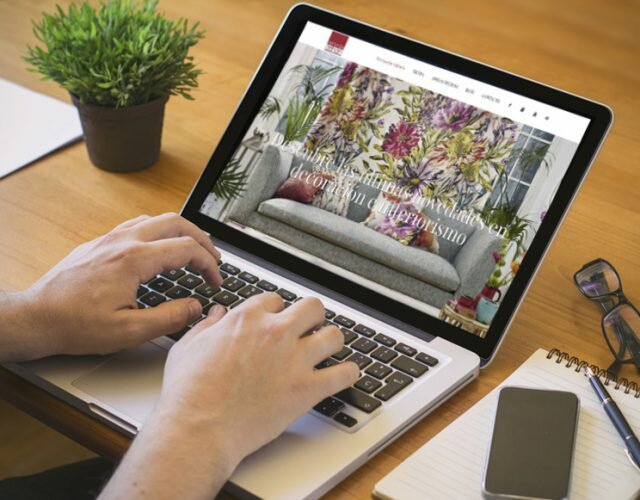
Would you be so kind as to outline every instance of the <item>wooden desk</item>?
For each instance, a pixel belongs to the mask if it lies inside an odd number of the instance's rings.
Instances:
[[[322,6],[388,29],[609,104],[617,117],[612,131],[548,255],[494,363],[478,379],[334,489],[331,498],[368,498],[375,482],[505,378],[538,347],[556,347],[604,366],[611,360],[599,330],[599,311],[575,290],[571,274],[585,262],[601,255],[617,266],[629,297],[640,306],[640,215],[638,200],[640,181],[640,75],[637,70],[640,53],[640,4],[588,0],[517,2],[479,2],[475,1],[427,2],[400,0],[392,2],[355,2],[321,1]],[[0,268],[4,287],[9,290],[26,287],[76,245],[106,231],[123,220],[143,213],[154,214],[170,210],[178,211],[226,125],[244,89],[292,1],[255,2],[188,0],[162,0],[160,7],[172,16],[200,19],[208,34],[193,53],[205,72],[194,102],[172,98],[166,112],[162,158],[150,171],[120,176],[91,167],[82,142],[55,154],[0,182]],[[20,407],[98,452],[115,458],[125,452],[128,440],[5,372],[0,379],[3,394]],[[5,0],[0,3],[0,76],[62,99],[68,98],[57,86],[25,71],[25,64],[20,58],[27,43],[33,43],[29,19],[54,8],[55,0]],[[624,374],[639,379],[632,370]]]

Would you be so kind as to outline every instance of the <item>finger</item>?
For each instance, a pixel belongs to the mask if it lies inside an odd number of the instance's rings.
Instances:
[[[322,328],[312,335],[306,337],[300,340],[306,356],[310,361],[310,365],[314,366],[330,356],[341,350],[344,344],[344,337],[341,331],[335,326],[328,326]]]
[[[285,322],[287,324],[289,332],[297,337],[299,337],[311,330],[316,328],[324,321],[324,307],[319,299],[311,297],[307,297],[295,303],[278,314],[278,320]]]
[[[271,313],[277,313],[281,312],[284,308],[284,302],[282,298],[277,293],[273,292],[266,292],[254,296],[247,300],[242,306],[249,305],[254,305],[260,307],[264,310]]]
[[[219,262],[221,258],[221,254],[215,247],[209,236],[194,224],[175,213],[166,213],[141,222],[134,227],[135,233],[142,241],[150,241],[183,236],[189,236],[199,243],[204,248]]]
[[[123,333],[127,346],[132,346],[157,337],[177,332],[199,317],[202,312],[202,307],[198,299],[186,298],[165,302],[153,308],[124,310],[119,313],[123,322]]]
[[[313,375],[318,393],[317,400],[319,401],[353,385],[358,379],[360,374],[359,367],[353,362],[347,361],[336,365],[315,371]]]
[[[210,309],[206,318],[201,321],[187,332],[182,339],[188,339],[192,338],[216,323],[223,318],[226,313],[226,309],[222,306],[217,304]]]
[[[120,224],[113,229],[116,230],[120,230],[129,228],[134,226],[140,222],[152,218],[148,215],[144,214],[132,219],[126,221]]]
[[[220,286],[223,281],[218,268],[216,259],[192,238],[188,236],[158,240],[145,243],[138,259],[138,269],[142,272],[141,282],[146,282],[160,272],[164,270],[177,268],[189,265],[199,270],[206,281]]]

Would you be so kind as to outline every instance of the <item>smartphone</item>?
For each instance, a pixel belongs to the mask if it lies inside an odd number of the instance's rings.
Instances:
[[[571,471],[579,411],[579,399],[575,394],[563,391],[543,390],[513,387],[505,387],[500,391],[491,443],[487,460],[483,485],[483,497],[494,499],[512,498],[559,499],[568,498],[571,479]]]

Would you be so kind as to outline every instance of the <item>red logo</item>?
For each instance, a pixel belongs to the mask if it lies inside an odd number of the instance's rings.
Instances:
[[[349,37],[341,33],[333,31],[330,36],[326,48],[326,50],[337,55],[341,55],[346,45],[347,41]]]

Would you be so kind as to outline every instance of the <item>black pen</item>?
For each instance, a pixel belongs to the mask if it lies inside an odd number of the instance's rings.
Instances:
[[[586,367],[586,373],[590,383],[600,400],[605,411],[623,440],[626,446],[626,451],[636,467],[640,468],[640,442],[617,405],[608,392],[598,377],[591,371],[589,367]]]

